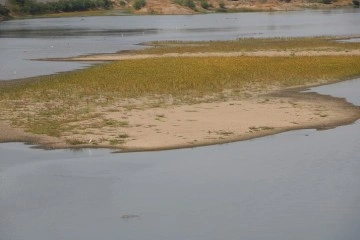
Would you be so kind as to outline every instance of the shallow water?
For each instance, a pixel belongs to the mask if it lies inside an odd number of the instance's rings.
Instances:
[[[106,53],[139,48],[138,43],[156,40],[228,40],[247,37],[282,37],[305,36],[334,35],[359,35],[360,9],[349,9],[325,11],[314,11],[255,13],[216,14],[181,16],[122,16],[88,17],[84,18],[78,17],[54,19],[35,19],[0,22],[0,80],[5,80],[49,74],[80,68],[88,66],[87,64],[74,63],[29,61],[29,59],[68,57],[93,53]]]
[[[309,92],[314,91],[321,94],[334,96],[342,98],[344,98],[349,102],[354,104],[360,106],[360,85],[359,83],[360,79],[352,79],[354,80],[349,80],[337,83],[338,84],[331,84],[318,87],[308,90]]]
[[[0,164],[0,237],[5,240],[22,239],[32,240],[65,239],[147,239],[151,240],[186,239],[203,239],[304,240],[357,240],[360,234],[360,150],[360,121],[354,124],[325,131],[308,130],[294,131],[248,141],[207,147],[157,152],[110,154],[108,150],[89,150],[78,151],[60,150],[48,151],[33,149],[18,143],[0,144],[1,159]],[[359,91],[352,91],[360,88],[360,79],[311,89],[322,93],[352,99],[358,104],[360,99]]]

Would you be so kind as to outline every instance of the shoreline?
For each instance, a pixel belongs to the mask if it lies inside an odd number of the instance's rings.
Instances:
[[[233,100],[211,103],[203,103],[191,105],[183,105],[152,109],[136,110],[129,115],[141,122],[142,117],[152,115],[155,119],[145,121],[150,124],[146,126],[140,124],[129,126],[123,129],[129,139],[120,145],[116,146],[109,144],[96,143],[96,135],[83,136],[87,143],[72,145],[59,138],[29,133],[20,128],[12,127],[7,123],[0,122],[0,143],[21,142],[32,145],[36,148],[47,149],[67,149],[98,148],[111,149],[118,153],[169,150],[223,144],[268,136],[294,130],[311,129],[323,130],[351,124],[360,119],[360,107],[352,104],[343,99],[313,92],[303,92],[310,87],[306,86],[272,92],[272,93],[258,96],[250,100]],[[218,120],[206,122],[205,119],[210,120],[209,116],[221,116]],[[173,123],[180,122],[184,123],[180,128]],[[178,136],[168,137],[173,133]],[[151,126],[151,123],[156,123],[156,126]]]
[[[102,62],[113,61],[132,60],[154,58],[191,57],[197,58],[198,57],[284,57],[307,56],[360,56],[360,50],[354,50],[350,51],[346,50],[329,51],[329,50],[324,51],[314,50],[303,51],[295,50],[285,50],[281,51],[271,50],[260,50],[258,51],[253,51],[249,52],[245,51],[239,52],[211,52],[177,53],[151,54],[128,54],[118,53],[92,54],[81,56],[65,58],[49,58],[31,59],[38,61],[64,61],[87,62]]]

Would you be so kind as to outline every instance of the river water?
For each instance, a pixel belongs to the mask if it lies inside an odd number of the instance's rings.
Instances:
[[[154,152],[110,154],[109,150],[88,150],[79,151],[59,150],[47,151],[26,147],[19,143],[0,144],[0,235],[3,240],[24,239],[28,240],[69,239],[137,239],[160,240],[206,239],[313,240],[357,240],[360,235],[360,133],[360,122],[326,131],[307,130],[294,131],[248,141],[199,148]],[[360,105],[360,94],[353,89],[360,89],[360,79],[317,88],[317,92],[353,99]]]
[[[189,149],[153,152],[113,154],[108,150],[85,149],[80,151],[60,150],[45,151],[18,143],[0,144],[0,239],[8,240],[107,239],[191,240],[216,239],[286,240],[358,240],[360,235],[360,122],[326,131],[307,130],[294,131],[236,143]],[[320,87],[310,90],[344,98],[360,106],[360,79]],[[336,12],[318,12],[314,14],[332,18],[344,14],[348,22],[358,18],[351,13]],[[13,39],[46,42],[48,38],[22,37],[18,35]],[[213,15],[224,18],[240,18],[242,14]],[[204,31],[206,35],[224,37],[218,32]],[[189,36],[203,36],[201,31],[195,30]],[[146,38],[146,33],[139,32],[139,42]],[[258,15],[268,20],[272,14],[263,13]],[[306,22],[312,15],[305,11],[303,16]],[[331,34],[350,34],[350,32],[331,32]],[[54,56],[72,54],[61,52]],[[287,24],[292,21],[285,21],[278,24]],[[34,69],[34,74],[43,74]],[[174,18],[188,18],[181,15]],[[196,19],[202,16],[189,16]],[[294,16],[301,14],[295,11]],[[75,40],[71,36],[63,36]]]
[[[40,19],[0,22],[0,80],[6,80],[40,75],[51,74],[56,72],[67,71],[88,66],[86,63],[30,61],[30,59],[65,57],[94,53],[106,53],[140,48],[139,43],[156,40],[231,40],[246,37],[280,37],[335,35],[360,35],[360,9],[349,8],[340,10],[326,11],[314,11],[255,13],[215,14],[183,16],[121,16],[91,17],[83,18],[79,17],[55,19]]]

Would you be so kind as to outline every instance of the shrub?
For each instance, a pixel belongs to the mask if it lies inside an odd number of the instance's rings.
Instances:
[[[38,3],[32,0],[11,0],[11,6],[14,11],[20,14],[34,14],[32,15],[47,13],[61,12],[82,11],[93,9],[101,8],[108,9],[112,8],[112,4],[111,0],[61,0],[57,2]]]
[[[196,8],[195,4],[193,0],[176,0],[173,2],[179,5],[188,7],[194,10]]]
[[[146,4],[146,0],[136,0],[134,3],[133,7],[137,10],[139,10],[145,6]]]
[[[205,9],[208,9],[210,6],[210,4],[205,0],[201,0],[201,7]]]
[[[7,17],[9,17],[9,11],[10,13],[9,9],[7,9],[4,5],[3,7],[0,3],[0,16]]]

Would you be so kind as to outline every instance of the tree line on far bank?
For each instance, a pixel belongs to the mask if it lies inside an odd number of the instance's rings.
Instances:
[[[132,2],[132,6],[135,10],[139,10],[147,4],[145,0],[119,0],[114,2],[111,0],[61,0],[54,2],[38,2],[35,0],[9,0],[9,4],[5,6],[0,4],[0,21],[5,19],[9,19],[13,16],[20,15],[37,15],[51,13],[71,12],[84,11],[96,9],[110,9],[114,7],[114,5],[119,5],[123,7],[131,2]],[[207,0],[172,0],[172,2],[179,5],[188,7],[191,9],[195,10],[196,6],[194,1],[200,2],[200,6],[204,9],[214,8]],[[308,2],[317,3],[331,4],[334,0],[308,0]],[[224,2],[220,2],[217,11],[227,11]],[[357,8],[359,7],[359,0],[352,0],[353,6]],[[291,2],[291,0],[279,0],[282,1]]]
[[[50,13],[67,12],[83,11],[95,9],[111,9],[113,6],[111,0],[62,0],[54,2],[37,2],[33,0],[10,0],[10,7],[11,12],[20,15],[34,15]]]

